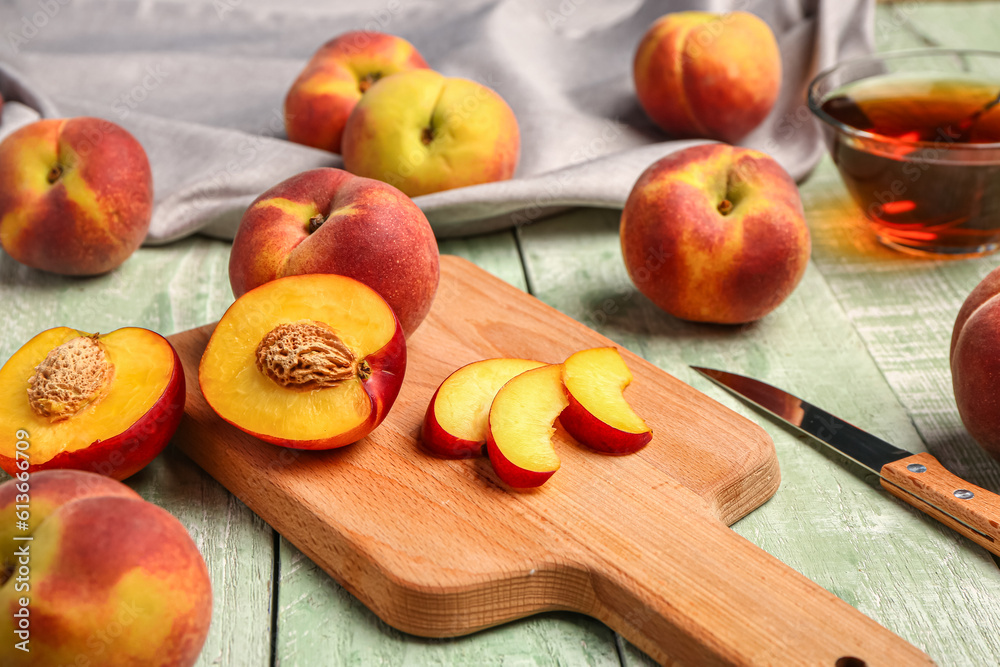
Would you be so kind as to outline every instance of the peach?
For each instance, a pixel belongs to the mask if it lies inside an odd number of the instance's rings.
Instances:
[[[752,14],[740,11],[723,14],[694,11],[683,11],[665,15],[654,23],[641,40],[634,58],[633,77],[639,102],[649,117],[665,131],[675,137],[704,137],[735,143],[760,124],[773,108],[781,86],[781,58],[773,32],[765,22]]]
[[[797,286],[807,266],[811,249],[810,236],[796,185],[789,175],[770,157],[757,151],[718,144],[696,146],[668,155],[646,169],[633,188],[622,212],[620,234],[625,266],[637,288],[663,310],[681,319],[728,324],[743,323],[762,318],[783,302]]]
[[[584,350],[573,354],[563,363],[562,380],[569,404],[560,416],[560,423],[573,438],[596,451],[612,454],[626,454],[638,451],[652,439],[651,430],[625,400],[623,392],[632,380],[632,375],[617,349],[606,347]]]
[[[323,168],[308,171],[289,178],[260,195],[245,212],[234,240],[229,267],[230,282],[235,296],[239,297],[264,283],[285,276],[314,273],[335,273],[359,280],[378,292],[394,310],[407,337],[416,329],[430,310],[439,280],[439,256],[437,243],[425,215],[409,198],[396,189],[379,181],[354,176],[342,170]]]
[[[1000,269],[993,269],[967,297],[957,316],[951,341],[950,358],[954,393],[960,417],[968,432],[979,445],[993,457],[1000,461]]]
[[[343,157],[345,168],[352,173],[390,183],[411,197],[466,186],[509,179],[513,174],[519,157],[520,141],[517,121],[511,109],[497,93],[479,83],[459,78],[449,78],[430,70],[411,70],[381,80],[369,89],[349,117],[343,134]]]
[[[552,437],[555,432],[553,424],[568,404],[562,385],[562,364],[544,366],[523,372],[512,379],[501,388],[494,399],[489,412],[487,438],[487,450],[492,465],[498,477],[512,488],[521,489],[537,487],[545,483],[560,466],[560,461],[552,445]]]
[[[182,524],[165,510],[145,501],[126,486],[97,474],[68,470],[47,470],[0,484],[0,611],[0,632],[9,639],[0,644],[0,663],[14,667],[41,667],[51,665],[99,665],[109,667],[136,665],[183,667],[193,665],[201,652],[211,621],[212,590],[204,560]],[[18,528],[18,518],[26,516],[27,528]]]
[[[527,370],[546,365],[541,362],[521,359],[499,358],[479,361],[463,366],[447,377],[434,393],[426,411],[421,433],[421,441],[428,450],[439,456],[447,458],[464,458],[478,455],[487,439],[489,411],[496,394],[509,380]]]
[[[346,122],[352,110],[370,86],[380,79],[394,73],[427,67],[426,62],[409,42],[399,37],[372,31],[351,31],[332,39],[317,50],[291,87],[285,99],[284,109],[286,132],[291,141],[336,153],[341,152],[341,139]]]
[[[401,387],[406,365],[406,345],[399,322],[388,304],[374,290],[351,278],[329,273],[285,277],[265,284],[243,295],[229,308],[215,328],[200,363],[199,380],[203,396],[221,418],[245,432],[276,445],[300,449],[329,449],[355,443],[376,428],[389,412]]]
[[[102,119],[81,118],[40,120],[17,130],[0,142],[0,244],[9,255],[19,262],[38,269],[69,275],[93,275],[107,272],[122,264],[141,244],[147,233],[152,213],[153,190],[150,166],[144,150],[131,134],[115,124]]]
[[[185,379],[179,359],[170,342],[155,332],[139,328],[123,328],[105,335],[90,334],[62,326],[42,332],[23,345],[0,369],[0,468],[12,475],[25,470],[32,472],[53,468],[89,470],[122,480],[143,468],[165,448],[180,423],[185,401]]]

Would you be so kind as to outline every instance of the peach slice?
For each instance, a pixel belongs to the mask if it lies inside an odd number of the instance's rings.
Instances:
[[[470,363],[453,372],[436,390],[428,406],[421,433],[422,442],[427,449],[436,455],[447,458],[466,458],[478,455],[487,439],[489,411],[495,396],[502,386],[522,372],[547,365],[538,361],[508,358],[496,358]]]
[[[123,328],[104,335],[85,333],[64,326],[41,332],[25,344],[0,368],[0,467],[13,476],[19,471],[33,472],[52,468],[69,468],[96,472],[120,480],[134,474],[153,460],[168,443],[181,420],[185,398],[185,382],[180,360],[170,343],[159,334],[142,328]]]
[[[552,424],[569,403],[562,386],[562,364],[544,366],[523,372],[505,384],[498,392],[490,408],[487,438],[488,454],[492,465],[499,478],[513,488],[530,488],[543,485],[560,466],[560,461],[553,448],[551,440],[555,430]]]
[[[277,279],[245,293],[229,308],[215,328],[201,361],[198,380],[206,400],[221,418],[245,432],[276,445],[300,449],[329,449],[355,443],[381,424],[396,399],[405,373],[406,349],[402,329],[393,311],[376,291],[351,278],[333,274],[306,274]]]
[[[563,363],[562,380],[568,399],[568,405],[559,420],[568,433],[581,443],[597,451],[612,454],[627,454],[639,450],[652,439],[651,430],[624,399],[623,391],[632,382],[632,376],[618,350],[612,347],[586,349],[572,355]]]

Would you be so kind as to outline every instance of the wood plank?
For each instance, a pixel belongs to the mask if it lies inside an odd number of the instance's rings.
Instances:
[[[465,258],[488,272],[523,291],[527,291],[525,276],[513,230],[492,234],[460,239],[446,239],[438,241],[441,254],[450,254]]]
[[[981,49],[993,51],[997,50],[997,40],[1000,35],[1000,9],[996,2],[911,2],[899,4],[895,7],[907,15],[909,27],[928,45],[952,48]],[[887,45],[877,38],[877,44],[880,51],[888,50]]]

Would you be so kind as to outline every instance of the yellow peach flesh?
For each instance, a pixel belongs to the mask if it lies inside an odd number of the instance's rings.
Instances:
[[[623,396],[623,391],[632,382],[632,375],[616,348],[595,348],[576,353],[564,362],[563,380],[568,391],[590,414],[612,427],[627,433],[644,433],[650,430],[643,420],[634,412]]]
[[[504,457],[516,467],[533,472],[548,472],[558,469],[560,462],[550,442],[555,431],[553,423],[569,403],[562,387],[562,364],[545,366],[524,372],[512,379],[498,392],[490,410],[489,423],[494,440]]]
[[[522,372],[546,365],[541,362],[519,359],[489,359],[467,365],[456,371],[442,383],[435,401],[434,415],[438,423],[446,432],[455,437],[476,442],[485,442],[487,433],[490,408],[494,398],[502,386]]]
[[[114,366],[114,376],[107,394],[85,407],[71,418],[54,422],[37,414],[30,406],[27,393],[28,381],[35,369],[54,348],[77,337],[92,335],[65,327],[59,327],[42,332],[17,351],[0,370],[0,430],[12,434],[22,428],[30,434],[30,460],[32,464],[43,464],[63,452],[72,452],[89,447],[92,443],[119,435],[140,417],[148,412],[162,395],[173,373],[174,363],[172,349],[151,332],[135,328],[124,328],[98,338],[109,360]],[[136,345],[137,340],[153,339],[150,344]],[[13,458],[14,451],[4,453]]]
[[[241,297],[226,313],[217,326],[201,363],[199,378],[202,389],[213,408],[225,419],[252,433],[296,441],[321,440],[350,431],[367,420],[372,410],[371,401],[359,379],[347,380],[336,386],[311,390],[288,389],[276,384],[256,368],[257,345],[272,329],[281,324],[310,320],[328,324],[359,361],[381,349],[391,340],[395,332],[395,320],[391,310],[374,292],[355,282],[335,275],[312,275],[305,279],[286,279],[265,284]]]

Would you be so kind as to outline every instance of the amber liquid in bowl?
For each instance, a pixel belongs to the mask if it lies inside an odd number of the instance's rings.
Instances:
[[[882,242],[899,249],[920,254],[970,256],[1000,250],[1000,147],[975,149],[976,144],[1000,144],[1000,104],[990,106],[1000,92],[1000,83],[969,79],[887,75],[851,83],[829,95],[820,108],[839,122],[879,137],[868,140],[826,129],[834,160],[849,191],[861,207]],[[930,142],[915,147],[911,142]]]

